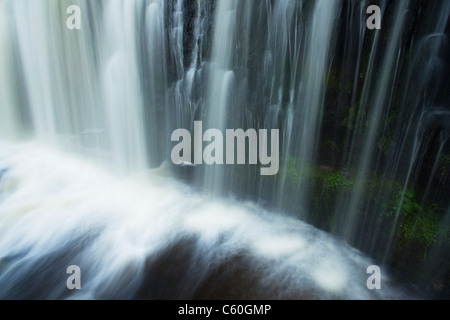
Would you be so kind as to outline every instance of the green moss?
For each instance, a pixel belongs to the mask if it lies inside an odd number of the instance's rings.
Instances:
[[[343,174],[335,172],[324,171],[318,176],[321,180],[323,187],[324,190],[333,192],[339,190],[346,191],[350,190],[353,184],[353,181]]]
[[[287,162],[286,166],[282,166],[280,169],[281,176],[285,177],[287,182],[294,186],[299,185],[306,179],[311,176],[312,168],[311,166],[299,166],[295,157],[289,156]]]
[[[416,217],[412,217],[404,221],[400,226],[400,235],[403,239],[408,241],[413,240],[417,241],[423,244],[428,247],[438,238],[440,228],[440,224],[439,219],[434,215],[430,215],[424,214]]]
[[[404,190],[406,191],[401,190],[397,191],[396,196],[394,200],[394,205],[386,213],[387,216],[393,216],[398,215],[402,216],[407,217],[413,216],[419,214],[422,210],[421,206],[416,198],[414,191],[411,189]]]
[[[339,80],[338,69],[334,68],[330,68],[330,70],[328,76],[328,82],[327,84],[329,89],[337,91],[338,89],[339,91]]]
[[[299,166],[295,157],[290,156],[285,166],[280,169],[288,184],[294,188],[298,187],[307,179],[312,186],[312,203],[316,211],[326,211],[333,207],[336,197],[344,192],[353,192],[356,185],[360,188],[363,203],[371,203],[371,208],[375,208],[370,215],[384,217],[384,222],[391,226],[398,220],[399,224],[399,231],[396,236],[402,244],[413,241],[420,243],[426,248],[438,241],[444,241],[450,245],[450,230],[442,227],[441,220],[444,210],[435,204],[429,204],[425,207],[412,188],[405,189],[399,182],[375,175],[366,181],[356,184],[355,179],[344,169],[338,170],[325,166]],[[328,215],[330,224],[334,218],[332,215]]]
[[[322,167],[306,166],[299,168],[297,161],[294,157],[290,156],[285,167],[282,167],[280,170],[285,177],[287,181],[297,186],[307,179],[311,179],[312,184],[321,186],[322,191],[329,191],[334,192],[339,190],[343,190],[345,191],[350,190],[353,184],[353,180],[348,176],[345,170],[338,172],[331,168],[324,166]]]
[[[350,130],[353,130],[354,128],[355,123],[357,114],[357,108],[354,106],[348,108],[348,114],[346,118],[342,121],[341,125],[345,127]]]
[[[339,146],[337,146],[336,142],[330,139],[329,139],[324,142],[324,147],[332,151],[337,150],[335,149]]]
[[[440,174],[442,178],[449,174],[450,172],[450,156],[449,154],[445,154],[441,156],[439,160],[439,164]]]

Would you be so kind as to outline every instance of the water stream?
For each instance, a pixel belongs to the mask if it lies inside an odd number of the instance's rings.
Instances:
[[[76,0],[0,0],[0,298],[60,299],[65,298],[111,299],[133,298],[406,299],[422,297],[449,297],[450,224],[449,217],[450,148],[448,141],[450,126],[450,83],[447,74],[450,69],[449,30],[450,5],[448,1],[376,1],[382,11],[382,30],[369,30],[366,26],[368,1],[344,0]],[[194,123],[201,120],[204,130],[213,128],[224,134],[226,129],[280,130],[279,172],[273,176],[261,176],[259,164],[210,164],[202,152],[209,142],[200,142],[201,150],[192,150],[192,161],[203,160],[198,166],[182,168],[171,163],[172,132],[180,127],[191,131],[193,144],[203,137],[194,135]],[[67,266],[76,264],[82,271],[82,290],[67,290]],[[369,290],[366,284],[369,265],[381,265],[382,290]],[[69,5],[79,5],[81,29],[70,30],[66,24]]]

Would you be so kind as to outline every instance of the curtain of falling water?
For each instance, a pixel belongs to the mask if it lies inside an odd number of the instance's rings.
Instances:
[[[337,219],[335,232],[344,236],[345,238],[350,239],[354,236],[356,217],[360,207],[362,185],[359,184],[367,180],[368,168],[370,167],[377,141],[376,141],[381,125],[381,118],[386,112],[386,107],[390,103],[389,98],[391,94],[392,84],[395,79],[398,63],[400,38],[404,27],[407,5],[407,1],[398,1],[393,28],[391,32],[389,41],[381,69],[381,78],[377,79],[375,93],[368,101],[364,101],[362,105],[362,110],[369,110],[370,127],[368,128],[365,139],[365,145],[361,155],[360,154],[355,188],[347,208],[337,213],[338,216],[344,214],[345,217],[341,220]],[[366,76],[366,81],[375,82],[371,79],[376,75],[372,72],[368,72]],[[363,88],[363,96],[369,94],[365,94]]]
[[[277,118],[282,120],[282,132],[283,146],[281,152],[281,160],[282,166],[288,166],[294,157],[298,160],[296,164],[298,172],[304,174],[314,163],[319,140],[323,113],[326,82],[335,45],[335,40],[332,36],[343,4],[339,1],[317,1],[309,3],[290,1],[277,1],[272,4],[267,1],[267,23],[268,27],[267,46],[264,55],[264,74],[267,80],[269,108],[265,124],[277,128]],[[286,177],[287,171],[279,173],[278,183],[274,192],[277,196],[278,206],[288,206],[295,203],[300,216],[306,219],[310,186],[309,181],[304,181],[301,185],[291,188],[287,184]],[[295,199],[286,198],[286,189],[291,189],[288,194],[295,195]]]
[[[15,43],[10,48],[17,48],[15,64],[21,67],[16,69],[16,75],[21,75],[24,84],[16,89],[15,93],[22,98],[21,104],[25,105],[24,112],[24,118],[29,119],[29,124],[22,124],[21,131],[29,126],[38,138],[52,142],[59,138],[59,142],[68,143],[75,149],[79,148],[92,151],[96,153],[100,150],[104,150],[104,142],[102,137],[94,135],[104,129],[103,114],[101,107],[101,86],[99,86],[96,50],[92,50],[92,37],[98,36],[95,32],[95,27],[90,25],[87,14],[83,20],[84,29],[76,33],[69,33],[66,27],[66,12],[69,2],[65,1],[35,1],[31,2],[19,0],[2,2],[8,6],[8,14],[12,14],[15,24],[11,31],[15,38]],[[86,1],[85,6],[90,7]],[[20,110],[16,104],[16,110]]]
[[[267,26],[268,24],[267,47],[264,53],[264,74],[268,81],[268,92],[270,106],[266,121],[267,127],[277,127],[276,122],[286,107],[286,114],[282,134],[284,145],[281,156],[282,166],[288,165],[289,155],[289,148],[293,131],[293,121],[294,95],[296,84],[296,75],[300,61],[299,55],[302,49],[303,35],[305,27],[300,18],[295,15],[295,3],[290,1],[278,1],[272,6],[268,1]],[[279,190],[274,191],[278,193],[278,205],[282,205],[286,181],[286,171],[280,174]],[[295,37],[291,43],[290,38],[290,28],[281,26],[293,26],[295,29]],[[292,68],[291,77],[287,83],[285,83],[286,68]],[[285,101],[284,94],[288,89],[289,94],[288,107],[284,106]]]
[[[171,151],[170,134],[173,129],[181,127],[192,129],[193,120],[203,120],[203,129],[215,128],[224,133],[225,128],[280,128],[282,134],[281,165],[287,168],[293,162],[297,173],[307,173],[311,166],[318,166],[318,148],[322,142],[324,116],[335,102],[324,102],[338,52],[350,75],[342,76],[336,109],[357,109],[353,128],[346,132],[341,155],[335,156],[341,166],[354,169],[355,182],[350,193],[339,194],[330,215],[334,216],[332,231],[343,238],[372,250],[383,236],[375,231],[367,236],[372,221],[361,221],[360,213],[368,210],[361,188],[372,170],[392,181],[396,179],[402,184],[403,196],[409,187],[417,182],[426,148],[431,139],[424,127],[435,119],[442,121],[448,113],[448,106],[436,102],[445,73],[442,53],[448,40],[445,34],[450,13],[450,1],[439,1],[427,5],[405,0],[395,2],[379,1],[384,16],[390,14],[380,31],[368,31],[365,24],[368,1],[318,1],[259,0],[193,1],[174,0],[79,1],[82,11],[82,30],[69,31],[66,27],[68,1],[46,0],[2,0],[0,4],[0,62],[2,66],[0,93],[0,132],[3,137],[16,137],[26,134],[107,160],[115,168],[127,172],[158,166]],[[236,190],[247,192],[257,200],[264,197],[278,208],[308,219],[317,214],[309,209],[312,185],[307,179],[293,187],[286,171],[281,171],[272,183],[266,184],[251,166],[243,168],[219,166],[197,167],[195,181],[208,191],[220,197]],[[380,138],[387,130],[387,118],[394,108],[398,113],[394,142],[384,156],[377,149]],[[407,26],[414,21],[410,13],[423,7],[428,7],[421,24],[411,31]],[[389,239],[383,241],[384,255],[390,255],[398,225],[394,222]],[[433,173],[449,140],[444,131],[433,166]],[[346,77],[351,79],[349,103],[343,95]],[[342,21],[346,23],[344,43],[335,43],[341,33]],[[399,86],[402,99],[392,100]],[[425,194],[432,194],[429,179]],[[375,190],[384,197],[390,191]]]
[[[129,1],[112,1],[105,4],[103,24],[106,32],[103,36],[104,56],[100,57],[100,61],[105,62],[103,69],[103,81],[104,113],[106,120],[106,129],[108,133],[109,145],[113,159],[118,162],[119,166],[128,170],[144,169],[147,165],[147,150],[145,129],[143,119],[143,108],[141,80],[137,46],[140,35],[137,31],[139,10],[142,8],[139,2]],[[158,9],[158,3],[151,3],[148,9],[148,14],[146,18],[151,19],[161,17],[161,12],[152,12]],[[151,32],[158,32],[158,24],[153,28],[149,28]],[[151,35],[152,41],[155,36]],[[159,66],[155,63],[150,65]]]
[[[161,0],[157,0],[146,2],[136,2],[138,12],[142,11],[145,12],[145,32],[139,34],[136,43],[142,42],[146,44],[146,48],[141,50],[141,58],[138,63],[138,67],[140,70],[141,82],[145,104],[145,117],[140,120],[146,124],[144,142],[148,150],[149,161],[148,166],[155,167],[161,164],[164,159],[164,151],[170,147],[170,133],[168,132],[175,117],[171,110],[167,97],[168,77],[168,55],[166,27],[166,2]],[[180,15],[175,12],[174,14],[180,19]]]
[[[12,30],[12,22],[7,13],[9,3],[5,2],[0,2],[0,62],[3,67],[0,90],[0,105],[2,106],[0,109],[0,136],[12,139],[20,134],[19,121],[19,113],[15,106],[17,105],[16,100],[17,98],[14,93],[18,90],[14,87],[16,75],[13,67],[14,63],[13,52],[13,42],[11,28]]]
[[[447,46],[447,39],[444,32],[450,18],[450,2],[443,2],[439,9],[439,13],[434,20],[434,24],[427,30],[427,34],[419,40],[417,46],[414,50],[415,54],[410,67],[408,77],[408,94],[405,94],[402,104],[403,110],[409,110],[405,114],[408,124],[405,136],[412,131],[414,135],[414,145],[409,155],[409,161],[407,173],[404,180],[401,198],[403,200],[408,188],[418,183],[418,178],[430,139],[430,135],[424,133],[432,127],[428,121],[439,116],[442,120],[439,135],[438,148],[431,173],[431,178],[435,175],[443,150],[449,140],[450,128],[445,120],[450,118],[448,109],[435,105],[440,103],[437,98],[444,75],[441,71],[445,64],[441,57],[441,50]],[[396,213],[396,222],[392,228],[384,256],[388,257],[392,250],[393,240],[398,227],[397,221],[402,208],[400,205]],[[422,196],[422,207],[432,196],[429,189],[434,180],[429,179]],[[429,273],[438,269],[435,263],[427,263],[435,266],[423,271]],[[443,219],[442,229],[448,226],[448,217]],[[401,164],[398,156],[394,165],[398,168]],[[419,73],[413,74],[413,70],[420,70]],[[404,148],[404,142],[400,147]]]
[[[234,93],[233,87],[235,84],[234,80],[235,76],[233,69],[233,65],[236,47],[236,23],[239,0],[233,0],[229,1],[221,1],[217,3],[215,22],[215,29],[213,39],[211,60],[208,70],[209,83],[206,100],[206,108],[208,111],[208,121],[205,122],[205,129],[212,128],[220,130],[221,133],[225,131],[227,124],[227,119],[229,110],[228,106],[231,104]],[[224,158],[223,149],[217,147],[215,156],[216,160],[205,158],[204,161],[210,164],[214,163],[221,165],[219,167],[207,169],[205,175],[205,185],[208,189],[211,188],[212,192],[218,195],[223,194],[224,172],[222,166],[224,164]],[[201,155],[195,153],[194,157],[200,157]],[[219,142],[211,140],[215,143]]]
[[[321,0],[316,2],[309,23],[306,27],[305,48],[302,64],[300,71],[300,81],[298,84],[298,97],[295,104],[297,107],[294,111],[294,116],[296,125],[292,128],[295,134],[295,142],[291,146],[287,146],[293,156],[297,158],[299,162],[299,172],[304,172],[315,162],[320,136],[320,131],[324,106],[325,83],[329,70],[329,66],[333,56],[335,42],[332,36],[336,21],[341,11],[341,1],[331,1]],[[309,183],[307,180],[298,191],[299,201],[299,206],[305,210],[301,215],[306,216],[307,202],[309,198]]]
[[[439,57],[444,46],[442,40],[428,41],[432,39],[444,39],[444,31],[449,15],[449,7],[447,1],[436,4],[440,9],[436,19],[432,19],[431,15],[436,16],[436,8],[426,13],[423,20],[434,22],[425,26],[419,25],[423,28],[409,48],[405,48],[403,44],[406,25],[413,23],[407,9],[412,3],[399,3],[395,6],[396,12],[392,22],[390,37],[387,40],[386,49],[382,49],[381,40],[377,34],[372,41],[367,68],[364,72],[356,71],[358,75],[365,75],[359,104],[360,108],[356,118],[356,130],[352,130],[353,136],[349,135],[343,153],[346,167],[358,166],[356,181],[349,199],[348,194],[338,196],[335,211],[334,232],[372,252],[385,248],[383,256],[387,258],[392,247],[394,235],[398,232],[398,222],[393,224],[391,233],[388,237],[369,220],[362,220],[360,212],[373,210],[364,203],[362,187],[370,178],[372,168],[376,169],[385,180],[385,189],[373,189],[373,197],[388,199],[393,181],[397,179],[402,182],[403,190],[400,202],[401,203],[407,190],[418,183],[417,176],[424,169],[417,156],[423,157],[425,149],[421,140],[430,137],[419,134],[422,120],[421,113],[434,114],[427,111],[433,106],[440,88],[431,83],[441,83],[439,68],[443,67],[442,61]],[[381,154],[378,150],[381,136],[387,134],[387,118],[391,115],[393,106],[399,110],[395,140],[394,138],[385,163],[380,160]],[[391,100],[396,88],[401,82],[400,69],[408,68],[400,108]],[[363,148],[358,147],[356,141],[360,139],[359,132],[365,132]],[[409,49],[411,53],[410,65],[405,65],[405,59],[401,58]],[[374,69],[376,59],[382,61],[381,67],[383,71],[377,76],[378,70]],[[361,21],[362,36],[366,37],[365,21]],[[386,213],[387,208],[379,207],[381,215]],[[425,193],[421,199],[424,205],[427,197]],[[397,218],[402,207],[400,205],[397,209]],[[439,152],[435,157],[437,162],[440,157]],[[444,140],[439,149],[446,144]],[[386,9],[386,2],[381,6]],[[352,98],[352,105],[357,101]],[[358,56],[362,53],[360,48]],[[353,94],[357,92],[355,87]]]
[[[165,53],[163,40],[163,3],[156,1],[149,3],[146,16],[141,15],[145,3],[138,1],[111,1],[103,3],[80,2],[83,9],[92,11],[92,18],[87,14],[82,15],[82,30],[70,31],[66,28],[66,8],[71,4],[66,1],[39,1],[15,1],[13,6],[10,2],[4,3],[13,7],[14,19],[21,22],[15,24],[20,61],[26,85],[24,94],[31,113],[31,125],[40,139],[53,140],[57,137],[71,146],[107,159],[117,167],[126,172],[134,171],[146,168],[149,163],[143,98],[144,94],[140,44],[142,35],[137,29],[143,24],[142,19],[146,19],[148,35],[147,59],[151,77],[148,86],[152,100],[147,104],[156,109],[158,92],[164,85],[164,65]],[[150,118],[150,125],[158,123],[156,118]]]

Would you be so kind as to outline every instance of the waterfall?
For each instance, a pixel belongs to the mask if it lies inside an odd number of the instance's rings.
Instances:
[[[210,65],[208,69],[209,86],[206,101],[206,108],[208,111],[207,127],[217,129],[224,132],[227,127],[227,122],[228,114],[231,110],[227,107],[232,104],[232,98],[235,94],[234,87],[235,86],[233,66],[236,44],[235,40],[238,3],[236,0],[218,2],[215,15],[215,28],[214,32]],[[205,175],[205,185],[213,190],[214,193],[223,194],[224,172],[221,167],[208,169]],[[205,159],[205,161],[218,161],[212,160]]]
[[[0,244],[0,298],[89,298],[291,298],[396,299],[417,297],[414,287],[425,297],[448,298],[449,214],[450,144],[449,80],[445,72],[450,65],[449,43],[450,3],[445,0],[424,2],[419,0],[375,1],[381,10],[382,28],[372,30],[367,27],[369,1],[341,0],[97,0],[0,0]],[[262,162],[250,163],[250,138],[245,138],[245,164],[226,164],[226,130],[279,130],[279,171],[273,176],[261,175]],[[179,128],[190,132],[191,166],[172,164],[172,133]],[[67,266],[78,265],[83,273],[83,289],[75,292],[65,289]],[[371,265],[379,265],[383,271],[383,290],[368,290],[366,269]],[[72,4],[80,7],[80,29],[69,29],[66,24]],[[258,141],[258,151],[270,149],[273,139]],[[223,133],[223,143],[214,140]],[[232,288],[223,285],[229,278]]]
[[[320,134],[321,118],[323,111],[325,84],[324,80],[327,76],[330,61],[333,57],[329,53],[333,51],[332,37],[332,32],[335,27],[335,22],[340,10],[340,1],[333,1],[330,5],[330,1],[317,1],[312,16],[310,17],[311,21],[307,28],[304,57],[302,63],[300,74],[299,92],[298,99],[295,104],[298,109],[294,111],[296,119],[296,126],[295,131],[296,140],[291,155],[300,160],[299,171],[304,172],[314,162]],[[309,190],[307,182],[297,191],[300,198],[300,208],[305,208]]]
[[[13,41],[11,33],[11,22],[6,13],[6,9],[7,3],[1,2],[0,18],[1,22],[0,29],[0,49],[1,47],[0,60],[1,64],[5,67],[1,81],[2,85],[0,88],[0,103],[2,107],[0,111],[0,134],[4,137],[13,138],[19,133],[18,124],[18,113],[15,107],[16,103],[15,100],[16,98],[14,94],[15,90],[13,85],[14,81],[9,81],[15,77],[13,68],[12,68],[14,61],[13,56],[12,45]]]
[[[106,5],[104,26],[108,33],[103,36],[105,57],[99,58],[106,63],[102,71],[103,96],[105,100],[103,104],[106,121],[106,129],[108,133],[108,142],[113,161],[117,162],[120,167],[135,170],[147,168],[147,156],[145,139],[145,125],[143,121],[143,107],[140,69],[138,61],[138,37],[136,25],[139,21],[136,17],[138,13],[138,3],[114,1]],[[151,32],[149,37],[151,41],[158,43],[154,33],[158,33],[158,18],[161,14],[158,2],[154,2],[149,5],[146,18],[156,24],[148,27]],[[156,52],[149,50],[151,54],[151,59],[155,59],[151,65],[157,65],[161,62],[157,60]]]
[[[406,0],[398,3],[397,11],[395,17],[395,21],[382,66],[381,74],[383,78],[377,81],[378,86],[375,90],[374,96],[368,101],[364,103],[373,105],[365,107],[363,106],[362,110],[370,110],[368,116],[370,120],[369,128],[364,139],[365,143],[362,153],[359,157],[359,167],[358,167],[355,190],[349,203],[349,208],[342,210],[342,212],[346,212],[344,220],[341,225],[345,229],[342,231],[349,239],[354,231],[355,214],[356,216],[360,200],[362,186],[359,184],[367,179],[368,169],[373,158],[378,130],[382,127],[380,124],[382,115],[384,115],[386,106],[389,106],[389,98],[392,94],[388,91],[392,86],[392,74],[391,70],[397,70],[398,63],[400,38],[401,32],[404,26],[407,3]],[[367,72],[366,81],[373,82],[373,66],[369,66],[371,72]],[[364,91],[369,90],[367,83],[362,94],[368,99],[367,95]],[[394,80],[397,73],[394,71]]]

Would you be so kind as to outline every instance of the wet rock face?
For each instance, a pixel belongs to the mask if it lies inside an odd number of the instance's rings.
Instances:
[[[134,297],[138,299],[175,299],[192,300],[251,299],[273,299],[277,290],[275,285],[269,290],[264,292],[260,290],[261,275],[256,272],[261,263],[254,260],[249,252],[236,252],[229,256],[218,260],[214,256],[220,256],[220,252],[212,252],[202,257],[197,250],[197,240],[192,237],[179,240],[169,246],[157,255],[147,259],[144,275],[143,284]]]
[[[170,299],[193,300],[247,300],[258,299],[262,300],[269,299],[320,299],[321,293],[316,289],[294,288],[288,282],[289,274],[270,275],[271,263],[257,258],[249,251],[244,249],[232,253],[228,256],[224,256],[219,247],[218,251],[201,254],[198,250],[198,240],[193,237],[187,237],[178,240],[155,256],[147,258],[142,285],[133,297],[135,299]],[[305,288],[308,288],[312,284],[305,281]],[[265,278],[267,275],[273,279]]]

